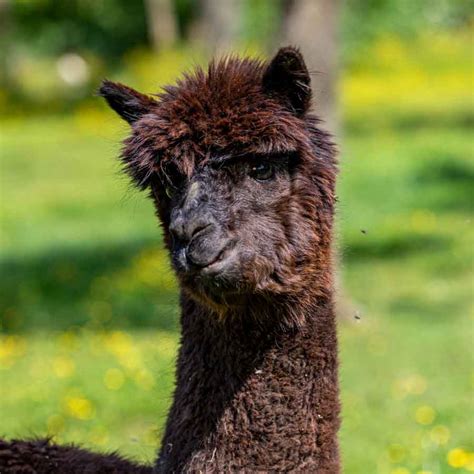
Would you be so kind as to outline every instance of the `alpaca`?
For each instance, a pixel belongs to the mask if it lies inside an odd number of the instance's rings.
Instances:
[[[100,93],[112,108],[131,125],[131,134],[125,141],[121,157],[124,169],[140,189],[148,190],[163,228],[163,233],[181,288],[181,343],[178,356],[176,389],[155,468],[131,465],[117,456],[91,454],[74,447],[60,448],[43,441],[29,442],[16,441],[0,444],[0,472],[78,472],[103,473],[148,472],[161,473],[290,472],[339,473],[338,435],[339,419],[337,340],[333,303],[332,234],[337,169],[334,146],[309,109],[311,98],[310,78],[302,56],[295,48],[282,48],[269,63],[232,57],[210,64],[207,72],[199,69],[153,99],[121,84],[104,81]],[[55,460],[57,469],[29,471],[32,449]],[[92,457],[87,469],[80,470],[81,463]]]

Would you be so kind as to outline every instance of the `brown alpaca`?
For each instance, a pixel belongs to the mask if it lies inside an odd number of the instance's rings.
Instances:
[[[337,433],[339,425],[336,324],[334,314],[331,251],[336,169],[334,148],[328,136],[318,128],[318,119],[309,113],[310,77],[300,53],[292,48],[282,48],[268,65],[256,60],[232,58],[211,64],[206,74],[201,69],[164,91],[156,100],[122,85],[105,81],[100,91],[111,107],[131,125],[132,133],[125,143],[122,155],[123,166],[140,188],[150,190],[181,287],[181,343],[177,365],[177,385],[161,448],[153,473],[296,472],[300,473],[339,473]],[[56,470],[36,472],[152,472],[144,467],[119,466],[120,458],[80,453],[98,458],[87,470],[80,470],[80,455],[73,462],[68,459],[80,450],[67,448],[63,457],[56,456]],[[30,452],[26,442],[0,443],[0,472],[31,472],[5,468],[15,448]],[[28,455],[16,455],[15,463],[27,465]],[[114,471],[104,467],[113,460],[118,461]],[[45,445],[45,454],[59,447]]]

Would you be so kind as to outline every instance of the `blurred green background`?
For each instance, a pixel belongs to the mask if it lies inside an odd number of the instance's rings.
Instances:
[[[59,442],[75,441],[98,451],[116,450],[144,461],[153,461],[171,398],[178,333],[177,288],[150,203],[121,176],[116,158],[127,128],[93,93],[103,76],[152,93],[195,64],[203,64],[215,49],[265,56],[293,37],[283,34],[281,25],[296,21],[289,10],[301,7],[308,0],[147,0],[143,1],[113,0],[0,0],[0,141],[1,270],[0,397],[0,436],[52,435]],[[473,114],[472,76],[473,42],[472,3],[460,0],[348,0],[331,11],[335,42],[328,51],[332,75],[313,58],[315,88],[329,76],[335,88],[328,107],[323,90],[321,104],[334,110],[331,124],[337,132],[341,150],[338,227],[344,307],[340,322],[341,390],[343,417],[341,436],[344,473],[434,474],[474,471],[473,395],[473,235],[472,216],[474,167],[472,134]],[[316,25],[296,25],[297,29],[317,30]],[[328,9],[327,0],[310,0]]]

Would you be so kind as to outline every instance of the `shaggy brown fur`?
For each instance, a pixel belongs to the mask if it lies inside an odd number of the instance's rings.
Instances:
[[[328,136],[318,128],[318,120],[309,113],[310,79],[301,55],[293,48],[283,48],[268,65],[255,60],[231,58],[210,64],[208,71],[197,70],[154,99],[121,85],[105,81],[100,91],[112,108],[131,124],[132,132],[121,153],[124,167],[139,187],[150,191],[181,286],[182,336],[177,367],[177,384],[155,473],[202,472],[294,472],[339,473],[337,434],[339,419],[336,324],[334,319],[331,250],[336,168],[333,146]]]
[[[46,440],[14,440],[7,442],[0,440],[0,474],[53,474],[57,473],[78,474],[152,474],[152,466],[139,466],[128,461],[116,454],[103,455],[95,454],[73,446],[57,446]]]

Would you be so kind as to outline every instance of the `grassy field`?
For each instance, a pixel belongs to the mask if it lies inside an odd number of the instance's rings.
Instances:
[[[341,441],[345,472],[352,474],[452,473],[474,471],[473,397],[472,218],[474,165],[472,153],[472,99],[466,85],[469,73],[458,66],[468,62],[466,49],[454,41],[449,62],[434,56],[440,45],[425,48],[416,72],[409,51],[393,41],[378,46],[369,69],[350,72],[341,85],[346,122],[339,189],[339,229],[343,280],[354,309],[340,324],[343,419]],[[151,206],[119,175],[115,157],[127,127],[118,125],[114,116],[99,109],[84,109],[71,116],[6,120],[2,125],[0,149],[2,267],[0,359],[0,435],[19,436],[51,434],[60,442],[75,441],[97,450],[115,449],[141,460],[152,461],[170,403],[177,338],[177,292]],[[448,82],[451,90],[437,100]],[[398,60],[388,68],[388,56]]]

